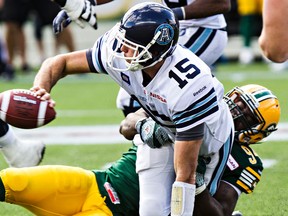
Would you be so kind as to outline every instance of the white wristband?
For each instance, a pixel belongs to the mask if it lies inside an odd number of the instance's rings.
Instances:
[[[173,183],[172,188],[171,207],[171,216],[189,216],[193,215],[194,206],[195,198],[195,185],[183,182],[179,182],[177,181]]]

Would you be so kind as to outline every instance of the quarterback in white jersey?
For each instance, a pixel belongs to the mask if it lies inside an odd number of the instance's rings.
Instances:
[[[231,131],[227,129],[232,127],[224,124],[219,127],[219,121],[228,122],[232,115],[228,111],[228,107],[222,99],[224,94],[223,85],[212,75],[208,66],[196,56],[188,50],[178,45],[171,56],[167,57],[164,63],[157,73],[157,75],[150,81],[141,70],[133,71],[124,71],[126,64],[120,59],[114,59],[113,64],[124,70],[118,73],[108,65],[107,58],[107,51],[106,46],[109,46],[109,41],[114,39],[120,26],[115,26],[112,30],[99,39],[88,55],[91,56],[90,67],[93,71],[108,74],[127,92],[140,103],[142,108],[159,123],[170,131],[173,138],[176,133],[185,133],[190,129],[202,123],[206,123],[207,129],[210,133],[206,141],[210,140],[213,142],[204,142],[201,146],[201,156],[216,153],[226,140]],[[200,113],[198,109],[203,109]]]
[[[192,215],[196,190],[196,171],[198,155],[209,157],[211,161],[208,165],[206,171],[209,185],[213,185],[210,193],[214,193],[225,167],[232,144],[234,131],[233,122],[228,106],[222,99],[224,92],[222,84],[212,75],[209,67],[200,59],[190,51],[177,44],[179,31],[178,22],[172,10],[160,4],[152,2],[146,2],[135,6],[128,11],[117,25],[97,40],[92,50],[80,51],[56,56],[45,61],[42,65],[34,80],[34,85],[31,90],[44,99],[51,99],[49,93],[60,78],[70,74],[91,72],[108,74],[137,101],[150,117],[166,128],[175,143],[173,157],[169,157],[170,164],[174,156],[174,168],[176,172],[176,178],[172,186],[171,215]],[[170,214],[169,208],[166,212],[155,213],[158,209],[153,209],[152,216]],[[160,197],[159,201],[163,206],[167,204],[165,197]],[[149,215],[141,212],[141,196],[140,199],[140,215]],[[168,195],[171,190],[171,188],[164,188]],[[172,179],[174,177],[173,172],[168,172]],[[162,161],[167,158],[157,158]],[[165,147],[158,150],[165,151]],[[168,148],[173,150],[170,144]]]
[[[204,61],[210,68],[223,54],[228,41],[228,35],[226,29],[227,25],[223,13],[230,11],[230,0],[216,0],[212,1],[202,0],[186,0],[182,1],[162,0],[162,3],[173,10],[179,20],[180,29],[178,42],[189,49]],[[124,90],[120,88],[117,98],[117,107],[123,110],[131,110],[131,111],[140,106]],[[101,3],[100,0],[96,1]]]

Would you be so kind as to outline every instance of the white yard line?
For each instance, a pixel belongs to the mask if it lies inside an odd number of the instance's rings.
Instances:
[[[35,129],[25,130],[14,128],[15,133],[21,138],[26,139],[35,139],[42,140],[44,143],[49,144],[104,144],[127,143],[131,143],[119,134],[119,125],[96,125],[94,126],[58,126],[52,127],[46,126]],[[266,141],[283,141],[288,140],[288,123],[280,123],[278,131],[274,132]]]
[[[20,137],[24,139],[35,139],[42,140],[46,144],[76,144],[74,145],[81,144],[107,144],[124,143],[128,143],[129,141],[119,134],[119,125],[98,125],[94,126],[68,126],[42,127],[35,129],[29,130],[25,130],[14,128],[16,134]]]

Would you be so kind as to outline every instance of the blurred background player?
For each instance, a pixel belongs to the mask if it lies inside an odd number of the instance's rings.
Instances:
[[[41,141],[33,140],[22,140],[17,137],[10,126],[5,122],[0,119],[0,150],[9,166],[14,167],[25,167],[34,166],[38,165],[41,161],[44,155],[45,149],[45,145]]]
[[[242,38],[242,47],[239,54],[239,62],[242,64],[249,64],[253,62],[255,57],[255,55],[252,46],[253,39],[256,34],[257,25],[258,23],[258,19],[262,14],[262,10],[263,0],[237,0],[238,10],[238,11],[240,18],[240,34]]]
[[[4,78],[5,80],[9,81],[14,79],[15,72],[11,65],[9,64],[8,59],[8,54],[7,50],[6,45],[4,42],[2,37],[0,37],[0,78]],[[0,0],[0,24],[2,21],[2,12],[3,10],[4,0]]]
[[[56,15],[60,12],[61,8],[56,4],[50,0],[41,0],[41,7],[38,7],[37,10],[33,11],[34,30],[34,34],[41,59],[41,64],[43,60],[47,58],[47,53],[46,53],[43,40],[44,40],[43,35],[43,34],[45,27],[48,27],[52,34],[51,26]],[[61,53],[60,48],[62,47],[66,48],[67,51],[71,52],[75,50],[75,44],[73,35],[70,27],[66,27],[60,34],[54,35],[53,33],[54,40],[53,55],[55,55]]]
[[[24,27],[28,20],[34,18],[36,24],[35,35],[40,54],[41,61],[44,56],[45,58],[44,47],[42,41],[42,30],[45,25],[52,24],[53,19],[60,10],[59,6],[49,0],[6,0],[3,6],[2,17],[5,29],[5,42],[7,47],[8,55],[8,63],[15,68],[16,64],[16,58],[19,53],[20,66],[20,70],[24,72],[31,72],[31,66],[27,59],[26,41],[26,37]],[[56,37],[55,48],[54,52],[59,52],[59,45],[65,45],[70,52],[75,50],[73,37],[71,32],[69,28],[60,35]]]
[[[30,168],[15,169],[11,168],[5,169],[0,172],[0,201],[17,204],[26,208],[35,214],[40,215],[48,211],[55,214],[70,215],[91,215],[95,214],[100,215],[121,215],[138,216],[139,200],[139,186],[138,177],[135,171],[136,155],[137,147],[134,146],[109,168],[103,171],[99,170],[88,171],[80,168],[64,166],[42,166]],[[233,114],[236,131],[236,139],[230,157],[230,162],[235,162],[234,165],[228,163],[219,187],[214,198],[209,197],[209,194],[203,192],[196,196],[196,203],[195,210],[193,215],[217,215],[213,213],[202,212],[209,210],[211,203],[217,202],[220,206],[219,210],[223,210],[225,215],[231,215],[234,208],[241,193],[252,193],[255,187],[260,180],[263,168],[261,160],[258,155],[254,152],[249,144],[258,143],[275,131],[280,117],[280,106],[277,98],[267,88],[257,85],[247,85],[240,87],[236,87],[226,94],[226,101],[230,106],[232,116]],[[27,184],[18,184],[23,181]]]
[[[26,42],[25,33],[23,27],[24,23],[27,21],[29,13],[31,6],[31,0],[4,0],[2,15],[3,22],[5,27],[5,41],[7,46],[8,56],[8,63],[14,67],[14,63],[15,57],[18,53],[20,57],[20,65],[22,71],[27,72],[31,69],[27,61],[26,46]]]
[[[15,72],[12,66],[9,64],[8,59],[8,55],[5,44],[4,43],[1,37],[0,38],[0,77],[8,81],[14,80]]]

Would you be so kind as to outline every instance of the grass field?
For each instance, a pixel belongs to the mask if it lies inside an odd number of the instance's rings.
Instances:
[[[88,76],[78,76],[67,78],[59,82],[52,92],[52,97],[56,101],[57,117],[49,126],[58,125],[84,125],[107,124],[119,124],[123,117],[121,111],[117,110],[115,106],[115,100],[118,90],[118,86],[111,80],[104,76]],[[261,181],[252,195],[242,195],[237,205],[236,209],[241,211],[245,216],[283,216],[288,215],[288,174],[287,145],[285,141],[279,142],[275,142],[277,141],[253,146],[262,159],[277,161],[274,166],[265,168]],[[266,86],[274,92],[279,98],[282,110],[281,122],[288,122],[287,107],[287,91],[288,71],[276,74],[271,72],[265,64],[258,63],[250,66],[244,67],[237,64],[222,64],[218,66],[215,73],[219,80],[222,81],[227,91],[236,85],[240,86],[246,84],[255,83]],[[46,155],[42,164],[61,164],[79,166],[89,169],[98,169],[120,157],[121,153],[128,149],[129,144],[114,143],[116,145],[51,145],[47,146]],[[9,83],[0,80],[0,92],[14,88],[30,88],[32,84],[34,74],[29,75],[19,75],[15,81]],[[4,204],[0,204],[0,216],[27,216],[31,214],[24,209],[16,206]],[[0,157],[0,169],[6,168],[6,165],[2,157]]]

